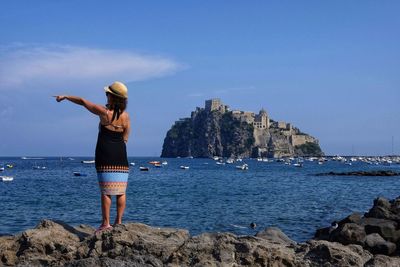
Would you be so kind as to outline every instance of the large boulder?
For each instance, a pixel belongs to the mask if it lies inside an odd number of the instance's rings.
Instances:
[[[329,241],[332,241],[341,243],[345,245],[352,244],[364,245],[364,241],[366,236],[366,233],[364,227],[360,225],[353,223],[347,223],[339,227],[330,233]]]
[[[399,223],[400,223],[400,200],[399,198],[392,201],[388,201],[387,199],[380,197],[374,200],[374,205],[365,215],[365,217],[377,218],[391,220],[395,221]]]
[[[238,237],[232,234],[226,233],[206,233],[194,237],[189,240],[178,250],[173,254],[168,262],[172,266],[303,266],[301,259],[297,259],[294,249],[281,244],[272,243],[265,239],[261,238],[246,236]]]
[[[387,241],[381,237],[378,233],[374,233],[366,236],[365,243],[365,247],[370,251],[375,254],[378,254],[391,255],[395,252],[396,248],[396,246],[394,243]]]
[[[291,245],[293,246],[297,244],[296,242],[292,240],[278,228],[276,227],[269,227],[257,233],[256,236],[257,237],[267,240],[272,243],[281,244],[290,246]]]
[[[367,251],[363,250],[362,246],[355,245],[351,245],[345,246],[339,243],[326,241],[322,240],[311,240],[307,242],[308,246],[304,258],[310,260],[310,266],[362,266],[371,259],[373,255]]]

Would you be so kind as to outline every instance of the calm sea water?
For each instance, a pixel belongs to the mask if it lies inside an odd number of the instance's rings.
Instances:
[[[400,177],[369,177],[317,176],[313,175],[319,172],[388,169],[400,171],[400,165],[384,166],[374,166],[359,162],[350,166],[337,162],[328,162],[321,166],[314,162],[305,162],[303,169],[277,162],[269,163],[252,160],[245,160],[249,165],[249,171],[239,171],[234,166],[239,164],[216,165],[212,159],[167,159],[168,165],[162,168],[154,168],[147,162],[160,158],[129,158],[137,164],[131,167],[127,192],[127,207],[124,220],[144,223],[152,226],[182,228],[188,229],[193,236],[203,232],[232,232],[239,235],[246,234],[253,234],[266,227],[276,226],[283,230],[289,237],[297,241],[303,241],[312,237],[316,229],[330,225],[331,221],[343,218],[353,212],[366,212],[372,205],[374,198],[381,196],[391,199],[400,195]],[[42,219],[46,218],[60,220],[72,225],[87,224],[97,227],[101,222],[100,197],[94,164],[82,164],[80,160],[86,160],[90,158],[75,158],[71,160],[67,158],[52,158],[23,160],[19,158],[0,158],[0,165],[15,164],[14,168],[5,170],[0,175],[14,175],[14,182],[0,182],[0,234],[14,234],[33,227]],[[139,172],[139,166],[150,166],[150,172]],[[73,175],[74,170],[85,173],[87,177],[77,177]],[[35,170],[31,167],[36,165],[48,167],[44,170]],[[249,228],[251,221],[258,225],[254,230]],[[188,170],[179,169],[181,165],[191,166]],[[112,219],[115,215],[115,208],[113,203]]]

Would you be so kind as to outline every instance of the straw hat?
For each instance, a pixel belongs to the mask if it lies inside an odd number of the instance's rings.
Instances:
[[[104,87],[104,89],[106,92],[122,98],[127,99],[128,97],[128,90],[126,86],[122,83],[117,81],[112,84],[108,86]]]

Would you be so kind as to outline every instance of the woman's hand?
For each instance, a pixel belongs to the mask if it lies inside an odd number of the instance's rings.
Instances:
[[[57,96],[53,96],[55,97],[57,102],[60,102],[66,99],[68,97],[64,95],[59,95]]]

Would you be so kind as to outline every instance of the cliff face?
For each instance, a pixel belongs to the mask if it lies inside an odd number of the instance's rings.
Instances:
[[[282,122],[278,123],[271,120],[272,124],[268,118],[268,127],[262,128],[255,126],[239,116],[233,114],[233,112],[217,110],[209,110],[198,108],[192,114],[190,118],[185,118],[176,122],[167,133],[164,142],[161,157],[211,157],[215,156],[224,157],[273,157],[302,156],[321,156],[323,153],[319,146],[318,140],[311,136],[303,133],[297,128]]]
[[[234,156],[247,157],[251,156],[251,153],[254,146],[253,126],[235,119],[231,113],[212,112],[208,113],[204,109],[193,114],[191,118],[188,118],[177,121],[167,133],[163,144],[162,157],[186,157],[190,156],[197,157],[205,157],[220,156],[229,157]]]

